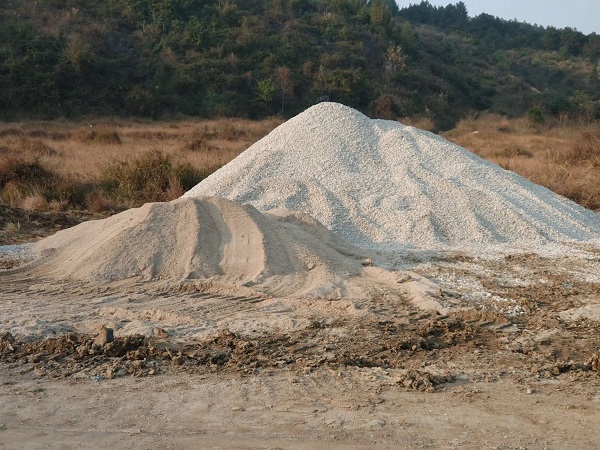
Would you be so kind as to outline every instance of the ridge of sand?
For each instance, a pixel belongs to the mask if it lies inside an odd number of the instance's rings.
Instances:
[[[33,246],[33,251],[43,256],[35,268],[53,277],[103,282],[128,279],[145,280],[221,280],[270,294],[284,295],[293,294],[327,295],[345,289],[344,279],[361,274],[360,250],[340,239],[316,221],[305,214],[295,212],[279,211],[275,214],[262,214],[250,205],[239,205],[229,200],[213,197],[179,199],[163,203],[150,203],[138,208],[131,209],[106,219],[86,222],[48,237]]]
[[[465,247],[476,249],[491,245],[533,246],[563,241],[596,239],[600,234],[600,215],[481,158],[467,150],[436,135],[392,121],[373,120],[350,108],[336,103],[321,103],[290,119],[225,166],[183,195],[188,198],[203,195],[214,195],[253,205],[260,211],[282,208],[302,211],[314,217],[329,229],[355,245],[382,250],[395,250],[408,247],[426,248]]]

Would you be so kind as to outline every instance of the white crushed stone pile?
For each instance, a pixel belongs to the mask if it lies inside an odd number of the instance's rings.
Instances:
[[[60,278],[79,279],[91,281],[136,280],[217,280],[230,282],[234,285],[244,285],[260,292],[283,295],[294,294],[328,295],[338,289],[343,291],[345,279],[360,274],[362,267],[358,249],[346,243],[306,214],[281,211],[277,214],[262,214],[250,205],[241,206],[223,198],[201,197],[175,200],[167,203],[149,203],[139,208],[131,209],[106,219],[86,222],[48,237],[33,246],[33,251],[42,256],[34,267],[45,274]]]
[[[283,208],[305,212],[348,241],[362,247],[389,250],[412,246],[421,248],[460,247],[505,244],[528,246],[568,240],[587,240],[597,238],[600,232],[600,216],[514,173],[507,171],[436,135],[392,121],[372,120],[351,108],[335,103],[321,103],[284,123],[228,164],[187,192],[183,197],[221,196],[239,203],[249,203],[261,211]]]

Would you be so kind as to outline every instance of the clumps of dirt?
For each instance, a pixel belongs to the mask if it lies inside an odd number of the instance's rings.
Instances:
[[[155,374],[144,361],[148,356],[152,356],[148,349],[148,343],[145,337],[140,335],[124,336],[102,346],[95,344],[93,336],[72,333],[49,339],[30,341],[21,341],[14,338],[9,331],[0,335],[0,360],[4,362],[19,365],[30,365],[29,369],[35,370],[38,374],[55,378],[68,377],[87,369],[92,369],[93,374],[104,373],[107,378],[118,376],[131,375],[138,376]]]
[[[399,376],[396,381],[397,384],[410,389],[428,392],[434,392],[438,386],[454,382],[456,378],[453,374],[448,373],[438,374],[433,374],[429,372],[421,370],[409,370]]]
[[[453,381],[455,376],[448,372],[441,374],[434,374],[422,369],[405,369],[398,359],[394,364],[387,358],[378,358],[379,344],[363,346],[362,350],[356,345],[336,345],[331,342],[327,345],[324,341],[326,327],[317,324],[305,331],[293,334],[265,336],[254,338],[244,337],[225,329],[201,341],[183,343],[165,338],[149,338],[139,335],[117,337],[111,342],[99,346],[95,341],[94,336],[72,333],[45,340],[23,341],[16,339],[8,331],[0,336],[0,361],[11,364],[21,372],[35,371],[37,375],[55,378],[86,376],[96,380],[127,376],[148,376],[164,373],[182,372],[191,373],[220,372],[233,372],[248,374],[272,370],[284,369],[299,373],[307,373],[323,367],[339,370],[350,367],[382,367],[388,369],[400,369],[393,381],[398,385],[422,391],[433,391],[443,384]]]
[[[13,352],[15,349],[15,345],[14,347],[15,340],[11,333],[9,332],[5,332],[1,334],[0,335],[0,351],[2,354],[7,353]]]
[[[600,370],[598,355],[594,355],[584,363],[572,361],[560,361],[538,366],[533,366],[532,372],[538,377],[541,378],[549,379],[563,376],[572,381],[581,381],[590,378],[596,378]]]
[[[26,261],[22,259],[14,258],[1,258],[0,256],[0,270],[7,270],[15,268],[20,266]]]
[[[584,322],[565,326],[555,319],[542,318],[509,318],[484,311],[464,310],[442,317],[434,312],[395,311],[393,316],[380,311],[381,305],[374,300],[362,306],[373,313],[350,318],[344,317],[315,320],[307,327],[289,332],[275,331],[265,334],[241,334],[225,329],[202,339],[184,341],[165,331],[150,337],[138,335],[113,336],[110,329],[103,329],[97,336],[71,333],[47,339],[19,339],[7,332],[0,335],[0,362],[21,373],[32,372],[39,376],[62,378],[71,377],[99,380],[128,376],[138,377],[177,373],[204,374],[208,373],[248,375],[266,374],[281,370],[299,375],[323,369],[341,373],[351,369],[382,374],[386,383],[404,388],[429,392],[444,388],[459,376],[481,381],[496,381],[502,378],[527,383],[548,379],[595,383],[600,371],[600,356],[595,352],[598,343],[594,327]]]

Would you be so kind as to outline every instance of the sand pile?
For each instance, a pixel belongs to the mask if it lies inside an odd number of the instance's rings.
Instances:
[[[295,294],[328,295],[336,291],[343,296],[344,280],[360,273],[362,268],[358,249],[346,243],[313,219],[301,213],[281,211],[276,214],[262,214],[250,205],[241,206],[223,198],[200,197],[176,200],[168,203],[150,203],[103,220],[91,221],[60,232],[35,244],[33,250],[43,257],[35,266],[45,274],[57,277],[95,281],[108,281],[132,278],[138,280],[193,280],[198,279],[227,281],[237,285],[251,286],[257,291],[280,295]]]
[[[447,246],[474,247],[501,244],[524,246],[569,240],[586,240],[599,237],[600,219],[597,214],[519,176],[503,169],[436,135],[392,121],[372,120],[351,108],[335,103],[321,103],[286,122],[224,167],[186,193],[184,197],[206,195],[226,197],[240,203],[250,203],[261,211],[279,208],[302,211],[314,217],[338,235],[357,245],[384,250],[391,250],[411,246],[433,249]]]

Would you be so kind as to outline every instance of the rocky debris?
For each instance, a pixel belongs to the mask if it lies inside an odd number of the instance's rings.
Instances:
[[[317,370],[324,369],[342,373],[350,369],[367,373],[388,372],[386,384],[419,391],[433,391],[442,388],[459,376],[481,381],[496,381],[509,376],[527,385],[543,379],[558,379],[578,382],[598,380],[599,355],[590,356],[590,348],[597,348],[597,327],[584,321],[577,324],[568,323],[564,329],[554,313],[545,313],[540,317],[521,316],[508,322],[503,315],[484,311],[464,310],[444,316],[431,312],[394,310],[383,310],[384,304],[375,298],[368,304],[363,304],[362,308],[380,312],[356,317],[343,317],[314,320],[309,326],[292,331],[275,330],[269,333],[247,335],[224,329],[206,338],[184,341],[168,333],[147,337],[141,335],[113,336],[112,342],[108,342],[108,328],[97,336],[71,333],[47,339],[32,340],[32,336],[22,339],[7,332],[0,334],[0,361],[20,371],[31,371],[39,376],[89,378],[97,381],[126,376],[142,377],[163,373],[235,373],[243,375],[253,375],[285,370],[302,376]],[[518,331],[506,332],[506,326]]]
[[[104,326],[103,326],[94,341],[94,345],[96,345],[102,348],[105,344],[110,343],[114,341],[114,333],[112,328],[108,328]]]
[[[5,352],[9,353],[13,351],[14,351],[15,348],[13,344],[14,344],[15,340],[11,333],[9,332],[5,332],[0,334],[0,352],[4,353]]]
[[[434,392],[438,386],[455,381],[455,376],[449,373],[437,374],[433,374],[429,372],[421,370],[409,370],[404,373],[399,375],[396,380],[396,383],[404,387],[420,391],[429,392]]]

